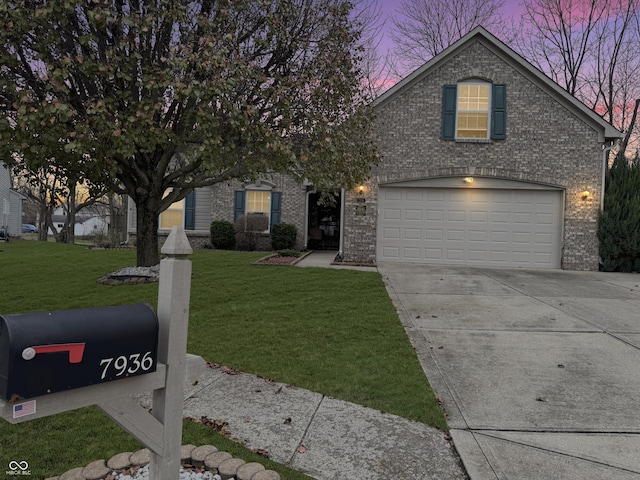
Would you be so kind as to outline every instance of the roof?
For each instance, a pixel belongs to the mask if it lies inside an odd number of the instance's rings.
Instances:
[[[548,93],[587,123],[593,126],[599,133],[599,141],[604,142],[621,138],[623,134],[580,101],[561,87],[554,81],[485,29],[479,26],[460,39],[376,98],[372,104],[374,108],[384,104],[396,96],[401,94],[429,75],[434,69],[454,56],[460,50],[476,40],[480,42],[530,80],[539,85]]]

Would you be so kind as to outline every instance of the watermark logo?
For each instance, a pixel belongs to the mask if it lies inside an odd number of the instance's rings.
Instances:
[[[31,475],[31,470],[30,472],[28,461],[19,461],[11,460],[8,465],[9,470],[5,474],[13,476],[27,475]]]

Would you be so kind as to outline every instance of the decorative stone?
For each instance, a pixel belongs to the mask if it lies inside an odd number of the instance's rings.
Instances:
[[[130,457],[130,461],[131,465],[136,466],[142,466],[148,464],[150,461],[150,451],[148,448],[144,448],[133,453]]]
[[[192,464],[197,467],[204,465],[204,462],[207,456],[218,451],[217,448],[211,445],[201,445],[203,446],[196,447],[191,453]]]
[[[189,444],[187,445],[183,445],[181,448],[181,463],[188,463],[190,464],[192,460],[191,454],[192,452],[196,447],[197,446]]]
[[[115,470],[120,470],[125,469],[131,465],[130,458],[133,452],[123,452],[112,457],[108,460],[106,464],[110,469]]]
[[[78,467],[64,473],[60,476],[60,480],[85,480],[82,474],[84,467]]]
[[[221,463],[233,457],[227,452],[218,451],[210,454],[206,457],[204,462],[207,469],[212,470],[217,470]]]
[[[99,480],[103,478],[108,475],[112,470],[107,467],[105,460],[98,460],[91,463],[85,467],[82,471],[82,476],[87,480]]]
[[[276,472],[272,470],[265,470],[258,472],[253,476],[251,480],[280,480],[280,475]]]
[[[239,468],[247,462],[239,458],[231,458],[221,463],[218,468],[218,473],[222,480],[229,480],[235,476]]]
[[[250,462],[252,463],[247,463],[239,467],[236,473],[236,480],[252,480],[253,477],[257,472],[265,470],[265,468],[262,464],[255,462]]]

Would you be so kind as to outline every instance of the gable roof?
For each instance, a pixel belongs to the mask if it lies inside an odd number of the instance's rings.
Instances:
[[[375,99],[372,104],[374,108],[384,104],[396,96],[401,94],[429,75],[434,69],[454,56],[460,50],[475,41],[479,41],[507,63],[527,78],[536,84],[584,121],[592,126],[599,134],[599,142],[605,142],[621,138],[623,134],[580,101],[561,87],[554,81],[485,29],[480,26],[475,28],[466,35],[393,86]]]

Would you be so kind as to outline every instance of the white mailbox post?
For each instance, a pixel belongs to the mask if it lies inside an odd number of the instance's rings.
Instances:
[[[0,415],[11,423],[18,423],[95,404],[133,436],[151,450],[150,469],[150,480],[174,480],[179,477],[184,395],[183,389],[186,370],[186,353],[192,264],[186,257],[193,252],[182,227],[174,227],[161,250],[167,256],[161,261],[158,298],[158,347],[156,371],[148,374],[49,394],[24,401],[8,402],[0,399]],[[153,391],[152,412],[148,412],[131,396],[137,393]]]

